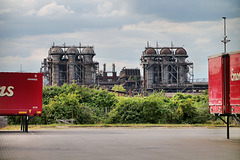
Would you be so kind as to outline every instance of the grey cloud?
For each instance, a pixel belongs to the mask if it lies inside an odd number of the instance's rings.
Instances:
[[[140,14],[148,14],[153,15],[159,18],[163,18],[178,22],[184,22],[210,20],[216,20],[220,17],[225,16],[232,18],[239,17],[240,15],[240,1],[236,0],[210,0],[212,1],[206,0],[180,0],[182,1],[174,0],[160,0],[162,1],[156,0],[147,1],[143,0],[135,0],[135,12],[137,12]]]

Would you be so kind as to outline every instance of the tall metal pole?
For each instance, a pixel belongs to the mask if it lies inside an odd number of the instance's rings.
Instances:
[[[29,118],[27,114],[26,119],[26,120],[25,124],[26,122],[25,126],[26,124],[25,130],[27,134],[28,132],[28,124]]]
[[[22,123],[24,123],[23,120],[23,116],[21,116],[21,132],[23,129],[24,124]]]
[[[224,44],[224,54],[228,53],[227,52],[226,49],[226,45],[229,41],[230,43],[230,40],[227,40],[226,29],[226,17],[222,17],[224,22],[224,38],[221,42],[225,43]],[[227,123],[226,121],[227,127],[227,139],[229,139],[229,116],[231,115],[227,115]]]
[[[224,44],[224,53],[227,53],[226,48],[226,44],[231,41],[229,40],[227,40],[226,29],[226,17],[222,17],[224,21],[224,38],[221,42],[225,43]]]
[[[227,139],[229,139],[229,117],[231,116],[227,115]]]
[[[224,53],[226,53],[226,42],[227,44],[226,39],[227,39],[226,30],[226,17],[223,17],[224,23],[224,43],[223,41],[224,45]]]

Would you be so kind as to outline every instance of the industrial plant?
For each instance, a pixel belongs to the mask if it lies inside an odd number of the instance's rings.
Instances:
[[[141,78],[140,69],[138,68],[129,68],[123,67],[118,76],[113,62],[112,67],[112,71],[106,71],[106,64],[103,64],[103,70],[99,70],[99,63],[93,60],[93,59],[96,54],[92,45],[82,46],[80,42],[78,46],[71,46],[61,45],[56,45],[53,43],[48,52],[48,57],[43,59],[41,70],[48,85],[57,85],[61,86],[65,83],[69,84],[74,83],[81,85],[85,85],[92,86],[97,85],[110,90],[115,85],[121,85],[126,89],[129,94],[133,93],[141,93],[145,92],[151,93],[154,91],[159,91],[163,90],[166,92],[198,92],[207,89],[208,87],[207,83],[194,83],[193,62],[189,62],[187,51],[182,47],[176,47],[172,45],[169,47],[159,47],[158,44],[154,47],[150,46],[148,42],[147,45],[143,51],[140,58],[140,63],[142,67],[142,72],[143,76]]]
[[[48,57],[44,59],[41,67],[41,71],[44,75],[45,79],[47,80],[49,85],[62,85],[65,83],[69,84],[73,83],[82,84],[86,85],[95,84],[97,79],[97,73],[99,65],[99,63],[93,61],[93,57],[96,55],[93,46],[82,46],[80,42],[79,46],[66,46],[65,44],[61,46],[56,46],[53,44],[48,53]]]
[[[141,63],[143,70],[143,88],[149,92],[156,90],[164,90],[167,92],[185,92],[192,89],[193,79],[194,75],[193,74],[193,63],[187,60],[188,57],[187,52],[183,47],[157,47],[159,46],[153,47],[149,47],[149,44],[142,53],[141,59]]]

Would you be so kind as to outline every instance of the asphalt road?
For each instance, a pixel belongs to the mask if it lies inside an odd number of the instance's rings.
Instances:
[[[230,128],[230,140],[226,140],[226,128],[216,128],[212,129],[204,128],[161,128],[157,127],[155,128],[87,128],[44,130],[30,130],[29,133],[25,133],[18,131],[0,131],[0,159],[3,160],[54,160],[70,160],[74,159],[83,160],[166,160],[215,160],[240,160],[240,128]]]

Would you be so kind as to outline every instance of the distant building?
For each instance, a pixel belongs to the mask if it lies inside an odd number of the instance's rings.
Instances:
[[[65,44],[61,46],[57,46],[53,44],[48,53],[48,57],[44,58],[42,63],[41,70],[44,76],[44,81],[49,85],[59,85],[75,83],[81,85],[89,85],[91,86],[98,85],[103,88],[111,90],[114,85],[121,85],[125,88],[127,93],[130,95],[141,93],[146,91],[150,93],[154,91],[159,91],[163,90],[166,92],[199,92],[208,89],[208,82],[194,81],[193,63],[187,60],[188,56],[187,51],[182,47],[159,47],[157,44],[155,48],[148,45],[142,53],[141,58],[141,65],[143,69],[143,76],[140,75],[140,69],[136,68],[129,68],[123,67],[118,77],[115,68],[114,62],[112,65],[112,71],[106,71],[106,64],[103,65],[103,71],[99,71],[99,63],[94,61],[93,58],[96,55],[93,46],[82,46],[80,43],[79,46],[66,46]]]
[[[139,92],[141,88],[141,80],[140,69],[136,68],[133,69],[127,68],[124,67],[120,72],[119,80],[120,82],[127,91],[128,92]]]
[[[115,70],[115,65],[113,62],[112,67],[112,71],[106,71],[106,64],[103,65],[103,71],[100,71],[100,73],[98,79],[98,84],[103,88],[105,88],[111,90],[114,85],[121,85],[127,90],[125,91],[129,93],[127,94],[132,94],[128,92],[139,92],[141,89],[141,80],[140,69],[136,68],[134,69],[130,69],[125,67],[120,71],[120,75],[118,76],[117,77],[117,73]]]
[[[142,53],[141,60],[141,64],[143,68],[143,87],[145,91],[152,92],[155,90],[163,90],[167,92],[187,92],[193,90],[193,63],[186,60],[187,56],[188,58],[187,51],[182,47],[149,47],[148,45]]]
[[[45,79],[47,79],[49,85],[62,85],[65,83],[69,84],[74,83],[87,85],[96,84],[97,82],[97,75],[98,71],[99,63],[93,61],[93,57],[96,55],[94,51],[93,46],[65,46],[65,44],[62,46],[57,46],[53,45],[49,50],[48,55],[48,57],[43,60],[41,68],[41,71],[44,75]]]
[[[115,65],[113,62],[112,67],[112,71],[106,71],[106,64],[103,64],[103,71],[100,72],[98,79],[98,83],[102,88],[111,89],[114,85],[118,85],[121,83],[118,80],[119,76],[118,78],[117,73],[115,69]]]

